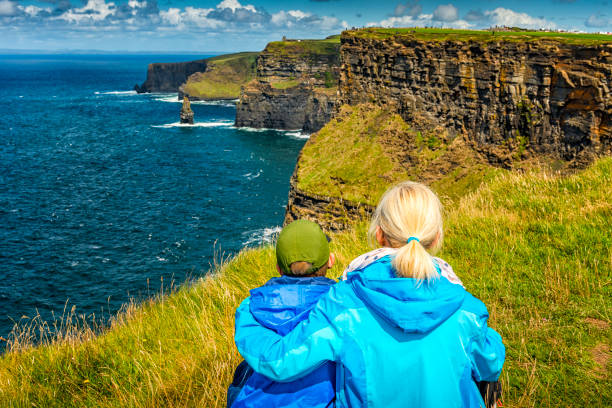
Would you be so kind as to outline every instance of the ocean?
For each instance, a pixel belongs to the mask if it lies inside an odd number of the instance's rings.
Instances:
[[[230,256],[242,248],[271,240],[282,224],[291,174],[307,136],[297,132],[234,128],[235,102],[222,101],[192,104],[196,123],[193,127],[178,125],[180,105],[176,94],[135,94],[133,84],[144,82],[148,63],[185,61],[206,57],[201,55],[0,55],[0,336],[7,338],[15,323],[23,324],[36,315],[49,322],[74,306],[77,314],[109,317],[131,298],[141,300],[166,288],[206,274],[214,260]]]

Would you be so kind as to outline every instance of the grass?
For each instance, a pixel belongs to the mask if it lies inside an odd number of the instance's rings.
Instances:
[[[301,152],[298,171],[298,189],[318,194],[343,198],[351,201],[374,205],[390,183],[407,178],[408,174],[399,164],[394,162],[382,143],[385,133],[398,129],[407,131],[407,125],[399,116],[375,106],[363,105],[356,107],[343,106],[341,113],[308,141]]]
[[[301,57],[318,55],[321,56],[335,56],[339,55],[340,41],[340,35],[334,35],[321,40],[306,39],[300,40],[294,40],[276,41],[268,43],[263,52],[289,56]]]
[[[343,106],[339,114],[320,131],[311,137],[304,147],[300,158],[298,170],[298,188],[306,192],[333,197],[340,197],[346,200],[374,206],[389,185],[395,182],[409,178],[427,183],[444,198],[455,200],[468,192],[475,190],[483,181],[489,180],[506,171],[492,166],[474,152],[461,137],[453,137],[443,128],[438,125],[429,125],[425,117],[414,120],[421,130],[405,122],[397,113],[374,105],[365,104],[354,106]]]
[[[241,87],[255,77],[256,71],[256,59],[259,53],[249,52],[244,53],[230,54],[209,58],[206,72],[202,73],[196,73],[189,77],[183,88],[183,92],[192,97],[196,97],[200,99],[234,99],[239,98]]]
[[[507,348],[507,358],[502,377],[504,407],[602,407],[612,405],[610,352],[612,305],[612,207],[612,158],[606,158],[570,178],[554,177],[541,172],[501,174],[447,208],[445,245],[441,256],[451,263],[469,291],[484,301],[490,312],[490,325],[500,332]],[[225,389],[240,358],[233,345],[233,315],[235,308],[250,288],[258,286],[274,274],[274,259],[272,247],[244,251],[216,269],[213,275],[139,306],[129,305],[100,337],[85,328],[65,330],[66,334],[39,347],[31,347],[27,334],[13,340],[14,351],[6,352],[0,360],[0,407],[150,407],[225,406]],[[332,250],[337,253],[339,264],[331,274],[335,277],[352,258],[368,250],[365,237],[366,225],[360,222],[352,230],[333,235]]]
[[[504,41],[519,42],[536,41],[544,39],[554,40],[562,43],[582,45],[589,45],[608,44],[612,43],[612,36],[603,34],[589,33],[565,33],[530,31],[496,31],[474,30],[446,29],[438,28],[370,28],[346,31],[341,35],[350,36],[355,36],[363,38],[384,39],[395,37],[411,37],[419,40],[432,41],[477,41],[481,42]]]
[[[292,88],[297,86],[302,82],[298,80],[293,80],[289,79],[289,80],[278,81],[274,82],[270,82],[270,86],[273,88],[278,89],[287,89]]]

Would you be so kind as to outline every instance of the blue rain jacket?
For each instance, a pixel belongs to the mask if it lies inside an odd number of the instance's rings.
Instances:
[[[280,336],[286,335],[300,322],[307,318],[310,312],[321,296],[329,291],[336,281],[323,277],[306,278],[284,277],[270,279],[263,287],[251,290],[247,309],[243,309],[243,313],[249,313],[251,321]],[[275,382],[258,373],[254,373],[247,381],[231,408],[259,407],[332,407],[335,396],[335,364],[329,362],[321,365],[307,375],[288,383]],[[257,337],[250,337],[248,341],[258,343]]]
[[[254,370],[278,381],[290,381],[304,375],[328,361],[337,361],[336,405],[342,407],[485,407],[474,381],[494,381],[499,377],[505,357],[505,349],[500,335],[486,325],[488,315],[485,305],[462,288],[442,277],[420,285],[413,279],[396,277],[391,266],[391,258],[385,257],[349,275],[347,280],[337,284],[325,295],[321,297],[307,319],[283,337],[260,324],[250,313],[250,299],[245,300],[237,310],[235,340],[239,351]]]

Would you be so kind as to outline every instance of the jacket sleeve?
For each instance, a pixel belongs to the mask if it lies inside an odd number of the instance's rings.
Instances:
[[[250,299],[246,298],[236,311],[235,342],[239,352],[255,371],[275,381],[282,382],[292,381],[307,374],[327,361],[334,361],[336,357],[336,351],[341,350],[340,339],[335,328],[331,326],[320,305],[320,300],[307,319],[299,324],[287,335],[281,336],[259,324],[252,315],[249,308]]]
[[[479,317],[479,329],[471,344],[471,352],[472,374],[473,378],[477,381],[487,381],[491,382],[496,381],[500,376],[505,359],[505,348],[503,344],[501,336],[494,330],[487,326],[488,313]]]

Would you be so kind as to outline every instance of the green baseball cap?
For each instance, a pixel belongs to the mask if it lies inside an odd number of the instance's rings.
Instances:
[[[291,264],[295,262],[308,262],[312,264],[312,268],[307,272],[311,273],[317,271],[328,261],[330,253],[328,239],[317,223],[306,220],[297,220],[284,227],[278,237],[276,245],[276,252],[277,262],[282,271],[286,273],[291,273]]]

